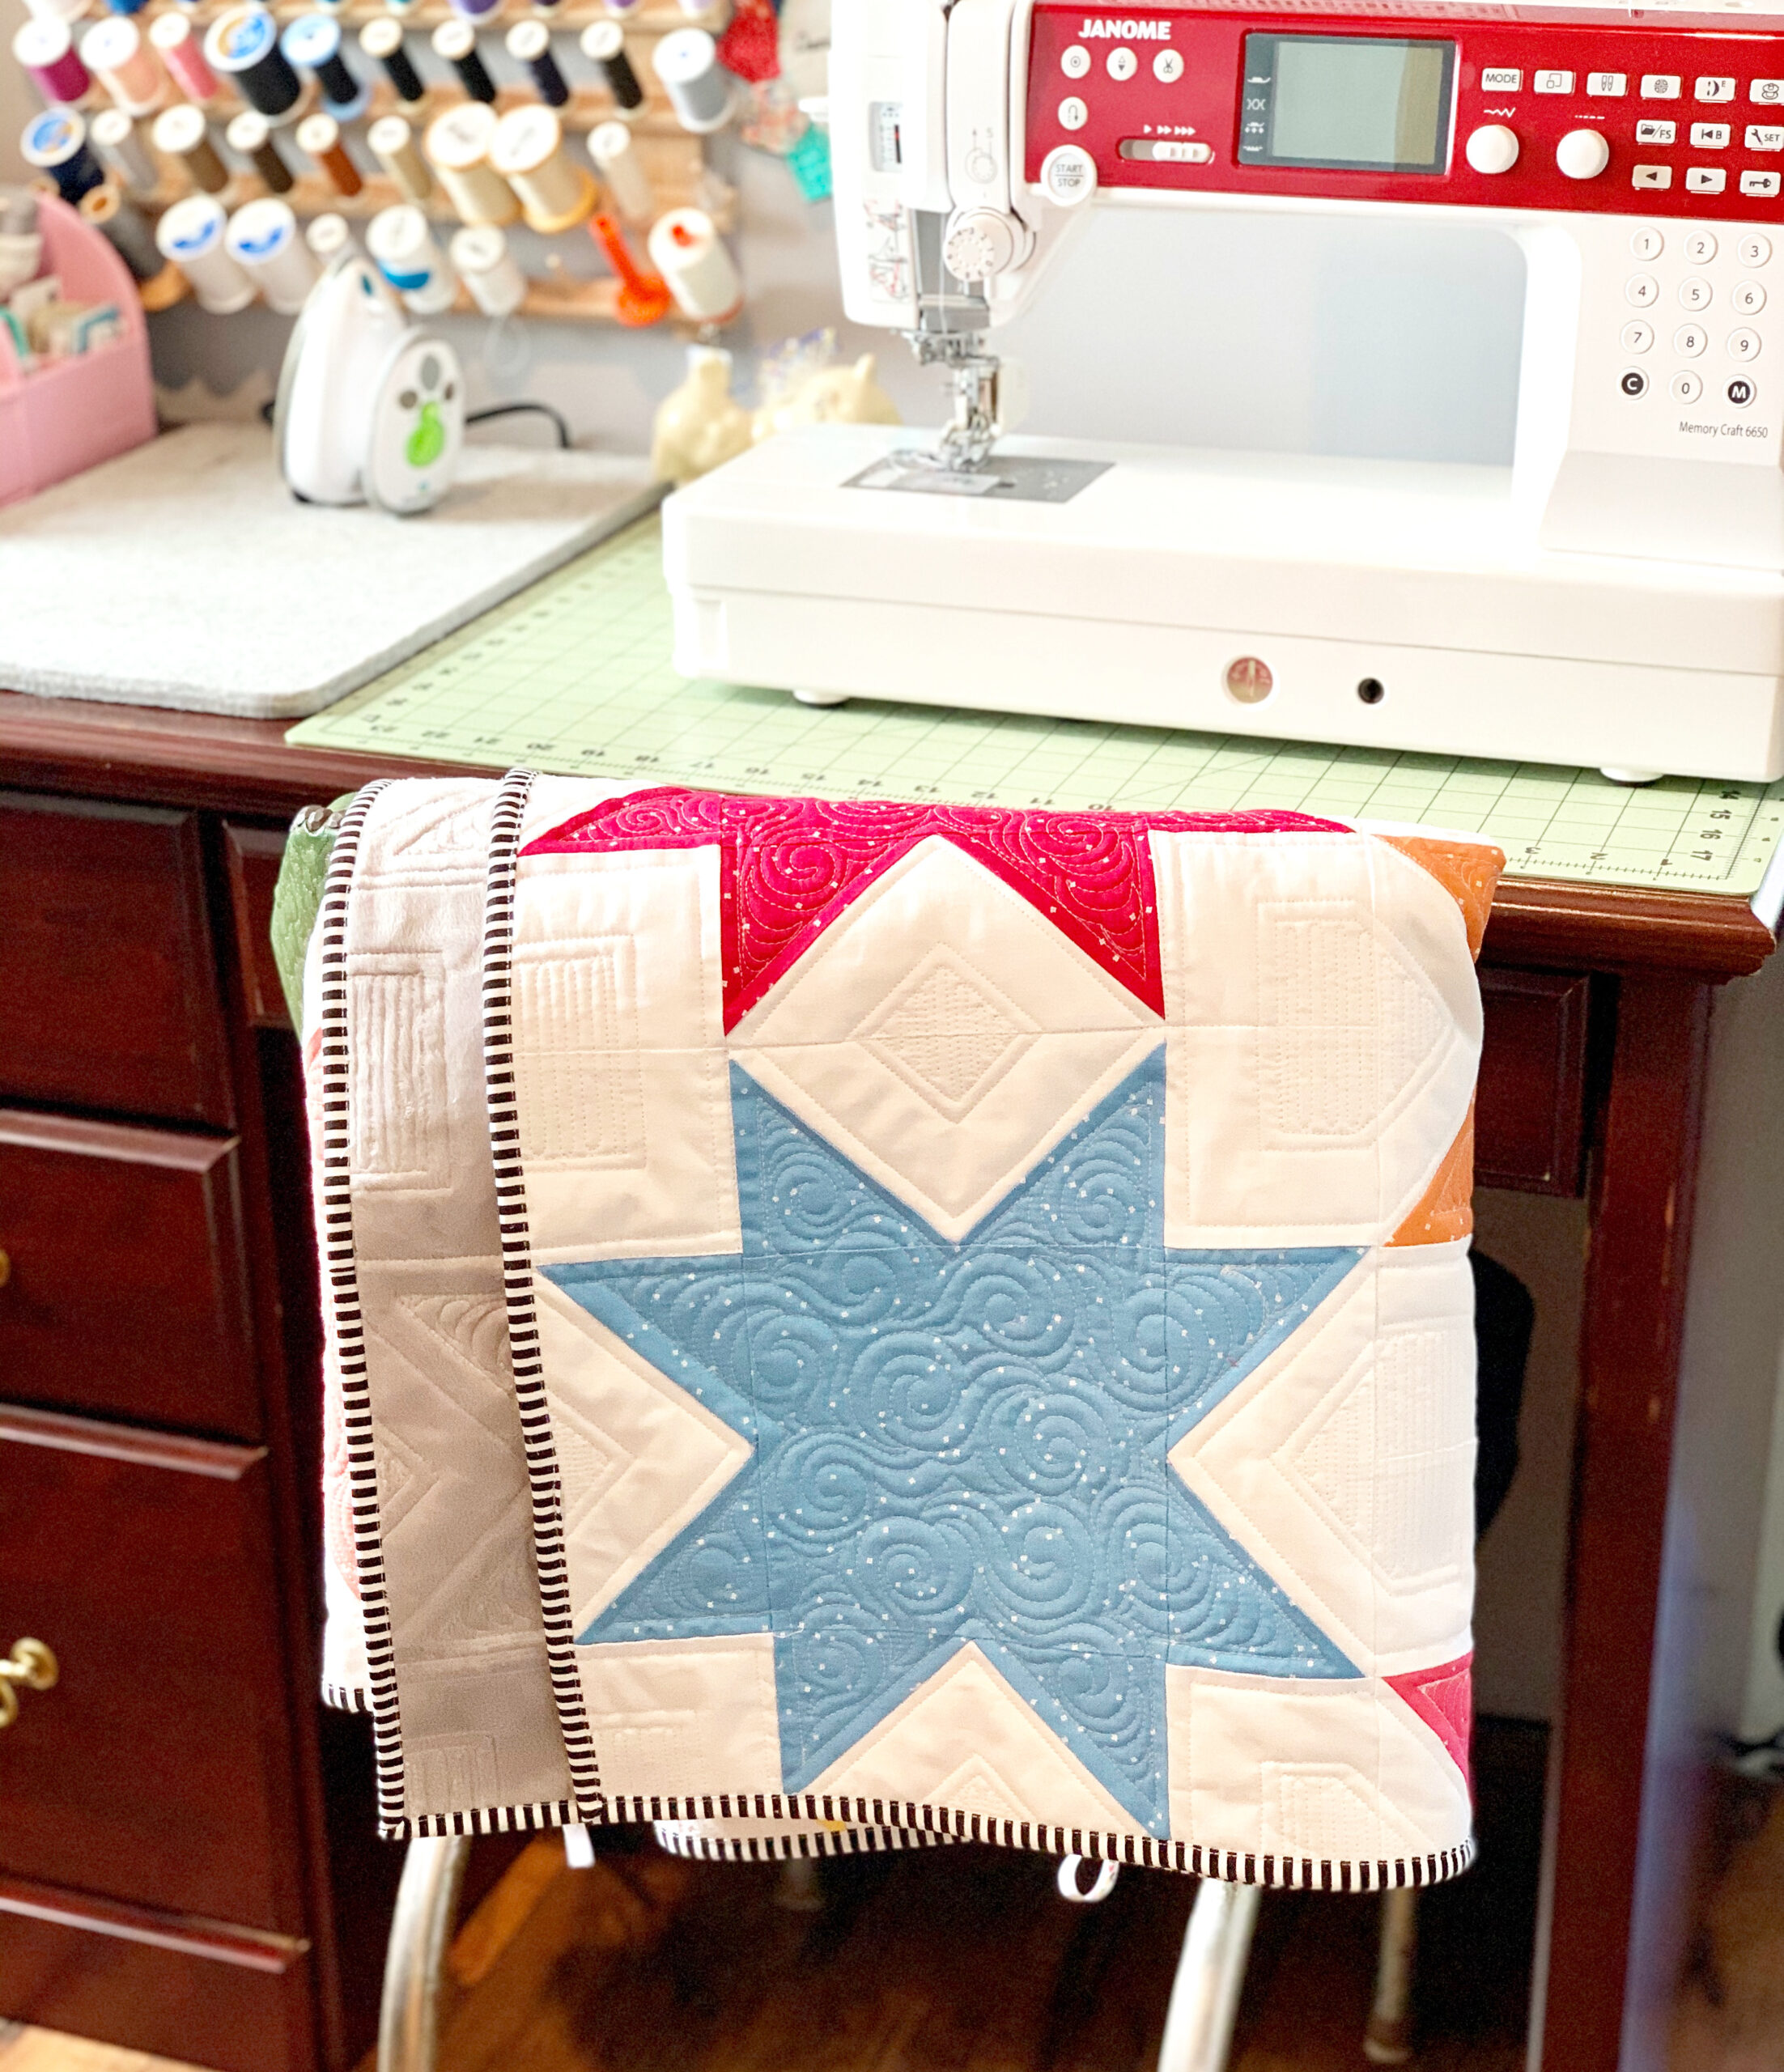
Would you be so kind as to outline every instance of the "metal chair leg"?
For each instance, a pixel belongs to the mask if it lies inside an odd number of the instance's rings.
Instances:
[[[1170,1999],[1158,2060],[1158,2072],[1224,2072],[1259,1907],[1259,1888],[1205,1879],[1199,1886],[1188,1922]]]
[[[1363,2042],[1364,2053],[1372,2063],[1387,2066],[1404,2065],[1412,2056],[1412,1992],[1417,1939],[1417,1891],[1413,1887],[1389,1889],[1383,1896],[1374,1995]]]
[[[470,1845],[468,1836],[418,1838],[409,1844],[388,1946],[381,1998],[377,2061],[378,2072],[435,2072],[437,2055],[440,1995],[445,1958]]]

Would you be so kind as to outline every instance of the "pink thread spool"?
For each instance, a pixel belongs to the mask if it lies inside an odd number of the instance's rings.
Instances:
[[[161,14],[152,22],[149,40],[169,73],[192,103],[205,103],[216,97],[219,91],[217,78],[205,58],[200,39],[189,17],[182,14]]]
[[[103,19],[85,33],[80,45],[81,61],[105,85],[117,106],[134,117],[152,113],[160,108],[165,98],[165,78],[154,53],[134,20],[114,14]]]
[[[33,16],[18,30],[11,43],[15,58],[28,74],[48,106],[73,106],[91,90],[91,77],[74,49],[72,33],[66,23],[53,17]]]

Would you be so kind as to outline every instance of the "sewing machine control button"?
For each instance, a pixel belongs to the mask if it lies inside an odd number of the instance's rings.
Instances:
[[[1776,172],[1743,172],[1740,176],[1739,190],[1744,196],[1761,198],[1777,197],[1784,185],[1784,178]]]
[[[1679,97],[1681,83],[1680,75],[1647,74],[1642,77],[1640,86],[1640,96],[1646,100],[1672,100]]]
[[[1649,119],[1638,121],[1637,127],[1637,140],[1639,144],[1671,145],[1676,142],[1677,125],[1674,121]]]
[[[1624,326],[1620,334],[1620,342],[1626,351],[1637,355],[1646,353],[1653,345],[1654,333],[1651,325],[1640,320],[1633,320]]]
[[[1690,125],[1690,143],[1693,148],[1714,150],[1726,148],[1731,142],[1732,127],[1727,124],[1697,123]]]
[[[1081,98],[1073,96],[1064,98],[1059,104],[1056,115],[1060,125],[1068,130],[1077,130],[1085,126],[1089,118],[1089,111],[1086,104]]]
[[[1693,324],[1681,325],[1674,333],[1673,349],[1683,358],[1694,358],[1701,356],[1707,346],[1707,334],[1701,326]]]
[[[1520,69],[1497,68],[1483,68],[1480,76],[1480,85],[1483,91],[1516,93],[1522,89],[1523,74]]]
[[[1577,180],[1591,179],[1603,172],[1610,160],[1610,149],[1603,134],[1597,130],[1573,130],[1562,137],[1556,150],[1557,168],[1568,178]]]
[[[1737,82],[1733,77],[1701,76],[1695,80],[1694,96],[1699,103],[1720,103],[1735,100]]]
[[[1632,185],[1637,189],[1663,189],[1671,188],[1672,172],[1671,166],[1636,164],[1632,170]]]
[[[1670,393],[1677,401],[1686,404],[1695,403],[1702,395],[1703,384],[1700,376],[1690,371],[1682,371],[1674,376],[1670,384]]]
[[[1071,207],[1089,199],[1097,189],[1098,176],[1094,160],[1088,152],[1075,144],[1056,146],[1044,157],[1040,169],[1040,183],[1051,200],[1061,207]]]
[[[1664,237],[1659,230],[1650,227],[1645,227],[1634,232],[1630,240],[1630,248],[1634,257],[1642,260],[1651,260],[1659,256],[1664,248]]]
[[[1767,299],[1765,291],[1757,282],[1743,281],[1735,285],[1731,297],[1732,307],[1742,315],[1756,314],[1764,308]]]
[[[1619,384],[1623,395],[1630,398],[1638,398],[1646,393],[1648,385],[1648,377],[1639,369],[1626,370],[1620,376]]]
[[[1201,142],[1145,138],[1123,138],[1118,144],[1119,156],[1130,161],[1202,164],[1209,163],[1214,155],[1211,146]]]
[[[1169,48],[1157,51],[1153,58],[1152,68],[1155,79],[1163,84],[1173,84],[1183,76],[1185,62],[1180,52]]]
[[[1728,383],[1725,393],[1729,403],[1735,408],[1746,408],[1752,403],[1756,395],[1756,385],[1747,377],[1737,377]]]
[[[1760,355],[1762,342],[1760,334],[1752,329],[1743,328],[1731,333],[1727,342],[1728,356],[1739,362],[1750,362]]]
[[[1537,70],[1533,76],[1533,91],[1539,95],[1570,95],[1574,90],[1574,74],[1569,70]]]
[[[1750,83],[1749,97],[1756,104],[1770,105],[1784,104],[1784,79],[1756,79]]]
[[[1725,189],[1727,177],[1726,171],[1721,168],[1690,167],[1686,169],[1685,186],[1688,192],[1699,193],[1719,193]]]
[[[1748,232],[1742,236],[1737,247],[1738,257],[1744,265],[1752,267],[1761,266],[1767,263],[1773,252],[1770,240],[1760,232]],[[1778,176],[1757,176],[1775,179]]]
[[[1638,274],[1631,277],[1625,284],[1625,295],[1627,302],[1636,308],[1646,308],[1653,305],[1658,300],[1659,291],[1658,282],[1651,275]]]
[[[1744,132],[1746,149],[1758,152],[1775,152],[1784,151],[1784,125],[1749,125]]]
[[[1688,234],[1683,247],[1685,257],[1693,265],[1706,265],[1716,257],[1718,247],[1714,234],[1704,228]]]
[[[1067,48],[1061,55],[1060,64],[1062,71],[1068,79],[1078,79],[1085,77],[1091,69],[1092,59],[1087,49],[1082,45],[1074,45]]]
[[[1627,89],[1627,76],[1622,73],[1595,72],[1587,74],[1586,88],[1588,96],[1593,97],[1620,97],[1625,95]]]
[[[1502,123],[1479,126],[1470,134],[1464,150],[1469,167],[1481,174],[1495,175],[1509,171],[1517,162],[1519,149],[1519,140],[1514,132]]]
[[[1678,299],[1681,307],[1693,312],[1701,311],[1708,307],[1713,298],[1713,292],[1710,283],[1701,276],[1688,276],[1679,284]]]
[[[1107,69],[1111,78],[1118,82],[1124,82],[1132,78],[1137,70],[1138,61],[1134,51],[1128,46],[1118,45],[1109,52],[1107,61]]]

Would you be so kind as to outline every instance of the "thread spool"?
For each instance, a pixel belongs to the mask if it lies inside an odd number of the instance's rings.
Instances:
[[[449,247],[450,262],[483,314],[499,320],[520,310],[526,293],[526,282],[508,249],[503,231],[491,225],[480,225],[462,228],[455,233]]]
[[[361,51],[380,66],[398,98],[412,105],[424,100],[427,89],[405,46],[401,22],[387,15],[367,24],[359,33]]]
[[[320,265],[326,267],[341,252],[353,248],[355,242],[350,227],[345,217],[330,210],[312,219],[305,231],[305,242]]]
[[[448,308],[455,298],[457,282],[434,240],[423,213],[412,204],[404,203],[385,209],[373,217],[367,230],[366,244],[370,257],[410,308],[422,315],[435,315]]]
[[[295,175],[274,142],[267,118],[251,108],[233,117],[224,134],[228,147],[249,161],[271,193],[288,193],[295,185]]]
[[[355,77],[342,53],[342,34],[340,23],[325,14],[312,13],[299,16],[287,25],[280,38],[280,49],[288,62],[314,76],[319,85],[324,108],[339,121],[350,121],[363,113],[369,100],[369,87]]]
[[[112,172],[130,190],[146,194],[153,192],[159,184],[159,171],[131,118],[120,108],[104,108],[93,117],[89,132],[90,141]]]
[[[608,15],[622,20],[632,18],[639,13],[643,0],[603,0]]]
[[[116,15],[125,16],[134,15],[142,11],[147,0],[106,0],[109,11]]]
[[[36,0],[28,11],[32,15],[60,19],[68,23],[73,23],[87,11],[88,0]]]
[[[682,127],[696,134],[711,134],[724,125],[733,113],[733,94],[728,76],[719,62],[715,40],[706,30],[691,28],[675,31],[659,40],[652,57],[652,68],[668,94]]]
[[[89,72],[97,75],[110,94],[115,104],[133,117],[154,113],[164,99],[164,77],[151,48],[134,22],[121,16],[112,16],[99,21],[81,40],[79,53]]]
[[[415,143],[410,125],[401,117],[394,115],[381,118],[367,130],[367,142],[384,169],[394,182],[405,199],[418,203],[425,201],[432,191],[433,184],[427,164]]]
[[[230,7],[213,23],[204,43],[205,57],[215,71],[230,79],[248,105],[274,123],[293,117],[303,91],[298,74],[280,49],[278,27],[271,14],[261,6],[248,4]]]
[[[58,108],[42,112],[25,125],[19,151],[28,165],[49,176],[63,202],[76,206],[83,196],[104,181],[104,171],[87,143],[87,123],[76,111]]]
[[[295,315],[301,308],[321,270],[315,257],[300,234],[295,214],[286,202],[270,197],[250,201],[230,217],[226,232],[226,248],[257,285],[270,307],[278,314]]]
[[[650,257],[683,314],[699,323],[722,325],[737,315],[742,304],[742,283],[728,251],[719,238],[711,218],[701,210],[686,206],[666,212],[652,227],[648,241]]]
[[[160,15],[150,24],[150,41],[165,68],[189,100],[200,104],[216,98],[219,90],[218,80],[204,57],[201,40],[188,16],[177,13]]]
[[[333,190],[346,197],[361,193],[363,184],[360,173],[346,149],[338,121],[330,114],[318,113],[304,118],[294,133],[298,147],[314,160]]]
[[[634,112],[643,105],[645,94],[624,48],[623,32],[618,20],[604,20],[592,24],[584,32],[579,45],[584,55],[597,65],[618,108],[623,112]]]
[[[465,223],[503,225],[513,222],[520,214],[520,204],[513,191],[489,163],[490,149],[500,121],[493,109],[478,101],[461,104],[436,117],[424,134],[423,151],[456,213]]]
[[[139,283],[157,278],[164,263],[156,246],[154,234],[147,219],[124,196],[120,186],[108,179],[82,197],[79,206],[80,215],[103,232]]]
[[[226,216],[223,206],[210,195],[199,193],[181,198],[163,214],[156,227],[156,244],[163,257],[176,265],[189,282],[202,308],[212,313],[228,315],[245,308],[256,297],[253,282],[225,247]]]
[[[597,192],[590,173],[568,157],[559,117],[542,104],[514,109],[500,118],[489,149],[489,164],[518,193],[527,226],[543,236],[558,235],[584,221],[593,210]]]
[[[588,134],[588,146],[593,162],[605,181],[615,208],[626,220],[635,225],[648,225],[657,212],[656,197],[629,127],[622,122],[610,121],[598,125]]]
[[[525,67],[542,102],[554,109],[565,107],[571,98],[568,87],[550,49],[550,31],[545,22],[531,19],[516,23],[508,33],[505,46],[509,56]]]
[[[73,106],[89,91],[92,83],[90,74],[74,49],[73,34],[66,23],[50,16],[32,16],[15,33],[11,47],[15,59],[28,73],[47,106]]]
[[[475,23],[491,21],[499,12],[503,0],[450,0],[455,13],[469,21]]]
[[[435,54],[451,65],[465,94],[475,103],[494,104],[497,90],[477,50],[474,29],[465,20],[456,19],[441,24],[431,36],[431,47]]]
[[[151,135],[156,151],[180,160],[195,186],[208,193],[220,193],[228,183],[229,174],[210,141],[203,110],[183,102],[165,111],[156,119]]]
[[[667,314],[673,299],[663,280],[640,268],[629,251],[617,220],[604,214],[596,214],[589,223],[590,233],[604,253],[618,280],[614,312],[618,321],[631,327],[644,327],[661,321]]]

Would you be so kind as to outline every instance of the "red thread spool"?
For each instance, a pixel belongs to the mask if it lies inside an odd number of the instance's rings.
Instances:
[[[17,32],[11,44],[15,58],[29,74],[48,106],[74,106],[90,91],[91,77],[74,49],[71,32],[65,21],[45,16],[28,19]]]

